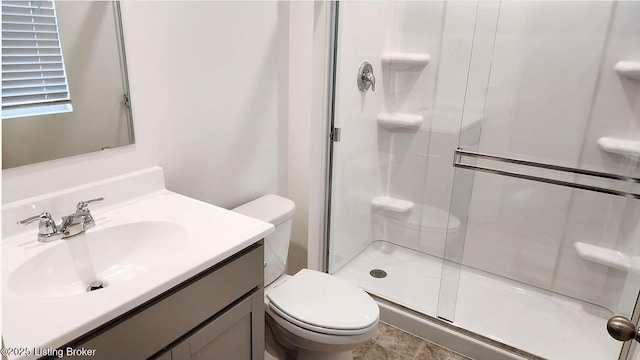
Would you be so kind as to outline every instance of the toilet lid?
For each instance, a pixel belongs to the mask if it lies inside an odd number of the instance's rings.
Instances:
[[[322,333],[333,334],[344,334],[348,332],[355,334],[366,332],[377,323],[379,316],[379,307],[365,291],[343,279],[316,271],[303,269],[284,283],[270,291],[267,296],[273,309],[287,320],[309,330],[316,331],[320,328]]]

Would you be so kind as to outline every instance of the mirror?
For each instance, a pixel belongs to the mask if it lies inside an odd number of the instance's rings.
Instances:
[[[58,1],[45,0],[41,1],[2,1],[3,23],[3,76],[2,165],[3,169],[126,145],[134,143],[134,135],[119,3],[115,1]],[[20,58],[30,66],[26,56],[5,50],[6,38],[7,21],[11,21],[13,25],[27,28],[14,31],[19,38],[15,41],[17,51],[44,41],[35,39],[34,32],[44,29],[51,34],[51,24],[39,25],[24,24],[30,21],[28,12],[44,21],[53,21],[51,14],[55,14],[62,54],[64,66],[70,105],[65,110],[47,114],[21,113],[17,117],[9,111],[39,108],[47,108],[51,105],[60,106],[60,101],[46,103],[42,106],[22,105],[5,106],[5,99],[18,81],[10,82],[11,76],[4,73],[7,63]],[[47,65],[40,65],[40,72],[36,75],[38,82]],[[36,4],[39,8],[26,10],[27,4]],[[13,15],[6,15],[10,12],[18,13]],[[42,50],[35,50],[40,56]]]

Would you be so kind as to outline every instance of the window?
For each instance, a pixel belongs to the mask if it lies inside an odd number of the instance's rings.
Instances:
[[[2,1],[2,118],[10,118],[72,111],[69,91],[59,33],[54,1],[50,0],[41,1]]]

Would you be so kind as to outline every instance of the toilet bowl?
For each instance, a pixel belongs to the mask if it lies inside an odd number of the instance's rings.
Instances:
[[[379,317],[379,309],[376,303],[366,292],[346,280],[313,270],[303,269],[291,277],[284,274],[290,237],[292,217],[296,207],[291,200],[274,195],[267,195],[232,210],[239,213],[272,223],[276,228],[273,234],[265,238],[265,283],[266,341],[267,357],[278,359],[296,358],[302,360],[352,360],[352,350],[374,337]]]

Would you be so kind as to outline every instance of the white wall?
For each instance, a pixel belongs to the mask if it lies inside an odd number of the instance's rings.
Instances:
[[[232,207],[269,192],[285,193],[287,160],[287,110],[288,4],[275,2],[122,2],[122,12],[133,105],[136,145],[20,167],[3,171],[3,203],[123,173],[153,165],[161,165],[165,170],[167,188],[221,206]]]
[[[132,43],[130,55],[135,63],[131,71],[136,77],[131,81],[145,84],[143,103],[136,97],[136,106],[153,108],[158,163],[165,168],[168,189],[225,207],[232,207],[267,193],[286,191],[287,121],[288,82],[287,78],[288,4],[271,2],[151,2],[132,2],[125,6],[125,30]]]
[[[288,103],[289,107],[288,136],[288,167],[287,196],[296,203],[296,212],[293,220],[292,233],[287,268],[287,272],[294,274],[301,269],[307,267],[307,259],[309,231],[310,182],[311,176],[312,136],[317,142],[321,137],[321,132],[311,132],[312,111],[312,83],[314,79],[313,65],[314,27],[314,3],[309,1],[293,2],[289,4],[290,12],[289,57],[288,61],[289,75],[289,84]]]

